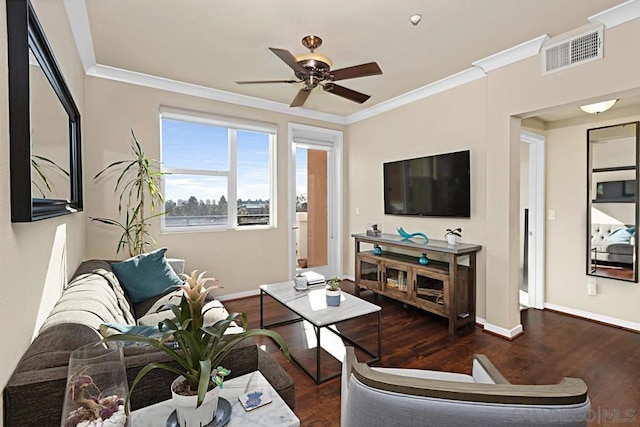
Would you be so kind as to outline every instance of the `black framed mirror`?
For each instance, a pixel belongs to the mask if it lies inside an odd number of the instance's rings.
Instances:
[[[638,237],[637,228],[640,221],[639,194],[640,170],[639,166],[640,140],[639,129],[639,121],[591,129],[587,131],[588,156],[587,183],[587,275],[632,282],[638,282]]]
[[[27,0],[6,0],[7,20],[9,87],[10,164],[11,174],[11,208],[12,222],[29,222],[82,211],[81,129],[79,112],[31,3]]]

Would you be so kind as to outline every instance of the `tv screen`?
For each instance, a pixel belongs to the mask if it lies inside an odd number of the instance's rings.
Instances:
[[[470,217],[470,150],[392,162],[384,163],[384,194],[385,214],[445,217]]]

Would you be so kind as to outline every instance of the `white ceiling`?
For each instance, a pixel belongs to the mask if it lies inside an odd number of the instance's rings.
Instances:
[[[299,42],[307,34],[319,35],[325,42],[317,51],[331,58],[336,69],[373,61],[377,61],[385,74],[340,82],[343,86],[371,95],[371,99],[360,105],[316,88],[303,107],[317,111],[346,116],[469,68],[473,62],[544,34],[555,36],[589,23],[587,17],[624,2],[620,0],[365,0],[311,2],[284,0],[86,0],[91,35],[98,64],[157,76],[282,103],[288,105],[300,88],[300,84],[236,85],[235,80],[294,79],[293,72],[267,48],[285,48],[295,55],[307,51]],[[418,26],[412,26],[408,16],[420,12],[424,18]]]

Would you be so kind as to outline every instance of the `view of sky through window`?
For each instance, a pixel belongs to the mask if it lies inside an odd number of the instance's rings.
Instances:
[[[229,171],[228,135],[227,129],[209,125],[166,119],[162,119],[162,160],[164,168],[198,170]],[[269,200],[269,135],[265,133],[242,131],[237,131],[237,172],[238,180],[237,197],[243,200]],[[165,177],[165,199],[175,201],[186,200],[193,196],[206,202],[207,199],[218,201],[222,195],[227,196],[227,178],[182,174]]]

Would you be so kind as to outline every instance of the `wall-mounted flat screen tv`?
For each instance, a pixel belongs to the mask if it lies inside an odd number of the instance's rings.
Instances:
[[[385,214],[443,217],[470,217],[470,150],[411,159],[384,163],[384,196]]]

